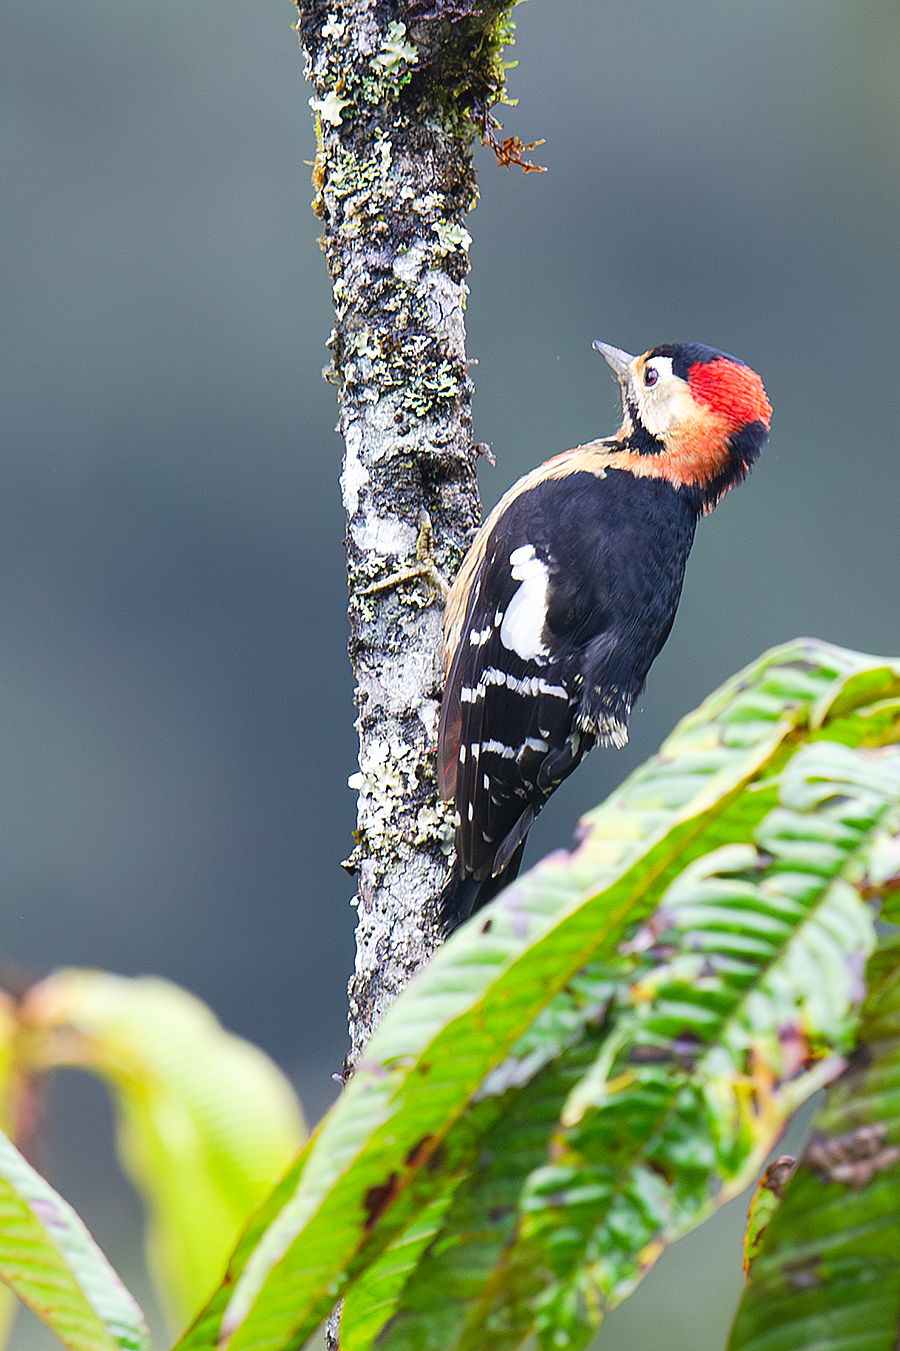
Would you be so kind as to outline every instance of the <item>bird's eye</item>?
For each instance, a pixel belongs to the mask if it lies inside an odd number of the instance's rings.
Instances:
[[[651,387],[656,384],[659,378],[659,373],[653,366],[646,366],[644,374],[644,382],[647,387]]]

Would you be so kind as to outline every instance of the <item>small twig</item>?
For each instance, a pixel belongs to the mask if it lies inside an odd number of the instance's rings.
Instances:
[[[514,166],[519,167],[526,173],[534,172],[543,173],[548,171],[546,167],[535,164],[523,158],[523,153],[532,151],[545,143],[544,139],[525,144],[517,135],[501,139],[497,136],[493,119],[486,115],[482,123],[482,143],[492,150],[500,167],[506,167],[508,171]]]

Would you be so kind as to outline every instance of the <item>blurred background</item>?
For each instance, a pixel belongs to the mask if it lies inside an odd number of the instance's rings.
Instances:
[[[331,321],[329,287],[309,203],[314,137],[288,0],[6,1],[0,12],[2,367],[0,494],[0,945],[5,961],[36,977],[63,963],[169,976],[209,1001],[227,1027],[260,1043],[294,1079],[312,1121],[328,1106],[345,1045],[345,983],[352,965],[352,883],[338,867],[351,845],[355,743],[346,625],[335,391],[320,378]],[[592,338],[639,352],[662,341],[703,341],[737,354],[762,374],[775,409],[772,441],[749,481],[700,526],[676,625],[633,718],[629,748],[595,755],[557,795],[531,835],[530,859],[570,840],[575,820],[653,750],[679,716],[763,648],[802,633],[873,652],[900,653],[897,599],[899,490],[895,423],[900,366],[900,9],[893,0],[640,0],[534,0],[520,6],[505,132],[536,140],[547,175],[507,173],[479,150],[481,201],[472,218],[468,352],[476,359],[475,439],[492,442],[498,467],[482,469],[485,505],[540,459],[617,427],[617,388]],[[721,1351],[740,1286],[739,1244],[744,1208],[739,1202],[673,1250],[601,1332],[602,1351]],[[56,1082],[46,1169],[141,1295],[138,1209],[111,1158],[109,1110],[99,1086],[69,1071]],[[36,1324],[19,1320],[16,1351],[52,1344]]]

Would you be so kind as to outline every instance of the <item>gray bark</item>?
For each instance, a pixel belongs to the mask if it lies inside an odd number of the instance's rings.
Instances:
[[[442,603],[434,570],[453,576],[479,518],[464,323],[469,237],[462,220],[477,198],[470,146],[503,85],[499,57],[508,5],[458,0],[299,0],[300,30],[318,129],[314,209],[325,224],[322,242],[331,278],[336,320],[330,343],[345,451],[341,483],[346,511],[351,633],[350,649],[357,685],[360,772],[350,782],[359,789],[357,844],[348,864],[358,873],[356,966],[349,988],[351,1043],[344,1070],[349,1074],[383,1012],[439,942],[435,901],[447,874],[453,832],[450,809],[437,798],[433,756],[443,675],[439,656]]]

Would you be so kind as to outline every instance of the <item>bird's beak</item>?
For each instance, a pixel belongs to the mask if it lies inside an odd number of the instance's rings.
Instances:
[[[626,352],[597,340],[593,344],[593,348],[602,354],[612,369],[621,380],[625,377],[635,358]]]

